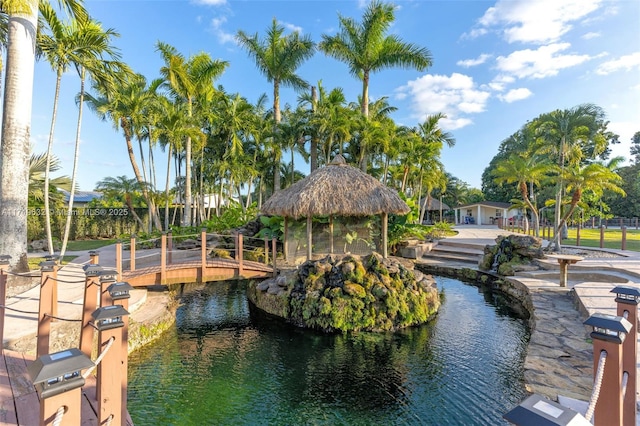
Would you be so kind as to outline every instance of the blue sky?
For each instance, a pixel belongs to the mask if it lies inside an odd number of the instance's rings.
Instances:
[[[614,154],[629,157],[630,138],[640,127],[640,2],[636,0],[437,1],[425,0],[396,1],[396,20],[391,30],[405,41],[427,47],[433,55],[433,66],[425,71],[393,69],[373,74],[370,84],[370,98],[389,97],[389,103],[399,109],[393,116],[398,124],[417,125],[428,114],[443,112],[449,117],[440,125],[456,137],[456,147],[443,149],[442,159],[446,170],[473,187],[480,188],[482,172],[496,153],[500,142],[541,113],[572,107],[585,102],[595,103],[605,109],[612,130],[620,135],[621,144],[614,148]],[[218,82],[230,93],[239,93],[253,103],[263,92],[271,98],[272,86],[256,69],[253,62],[233,39],[239,29],[262,37],[274,17],[290,31],[301,31],[319,42],[322,34],[336,34],[339,14],[360,19],[367,1],[351,0],[333,1],[187,0],[85,0],[90,14],[106,28],[113,28],[122,35],[113,43],[120,48],[125,62],[150,80],[158,77],[162,61],[155,47],[157,40],[173,45],[185,56],[202,52],[231,63]],[[107,176],[133,175],[122,135],[85,108],[81,139],[78,181],[81,190],[92,190],[96,182]],[[71,174],[77,115],[74,97],[79,89],[79,81],[74,71],[64,75],[53,150],[63,163],[61,174]],[[49,133],[55,78],[47,62],[36,63],[31,139],[34,152],[45,152]],[[355,101],[361,90],[361,83],[349,74],[347,66],[319,52],[299,69],[299,75],[313,85],[320,80],[325,88],[342,87],[349,101]],[[281,90],[282,103],[295,104],[297,95],[291,88]],[[159,182],[164,182],[161,170],[165,162],[158,159]],[[307,174],[309,168],[298,161],[295,167]]]

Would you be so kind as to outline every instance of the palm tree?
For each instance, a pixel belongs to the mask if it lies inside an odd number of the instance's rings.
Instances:
[[[166,63],[160,70],[162,76],[173,93],[187,105],[187,113],[189,118],[193,118],[194,99],[198,94],[213,87],[213,81],[223,73],[228,65],[227,61],[213,60],[207,53],[199,53],[187,59],[172,46],[158,41],[157,48]],[[192,201],[191,186],[192,140],[188,135],[185,144],[185,206],[183,220],[183,225],[191,227],[192,221],[191,213]]]
[[[243,46],[254,60],[259,71],[266,77],[268,81],[273,83],[273,97],[274,136],[277,136],[277,126],[281,120],[279,86],[289,86],[299,90],[307,88],[309,84],[296,74],[296,70],[301,66],[303,62],[312,57],[315,52],[315,45],[309,36],[302,36],[297,32],[284,36],[284,26],[278,24],[277,20],[274,18],[271,25],[267,30],[265,39],[260,39],[257,33],[250,36],[243,31],[238,31],[236,38],[241,46]],[[280,151],[274,148],[274,192],[280,190]]]
[[[395,35],[386,35],[395,19],[394,5],[374,0],[368,4],[360,23],[351,18],[339,16],[340,32],[334,36],[322,35],[323,40],[318,47],[326,54],[346,63],[352,75],[362,81],[361,111],[364,116],[368,116],[369,98],[369,86],[370,74],[386,68],[396,67],[413,68],[422,71],[433,64],[429,50],[410,43],[403,42]]]
[[[346,105],[346,99],[342,88],[335,88],[328,92],[323,85],[322,81],[318,81],[316,95],[305,93],[298,98],[299,105],[310,105],[311,107],[309,122],[309,130],[313,142],[314,138],[323,142],[320,147],[323,156],[322,161],[325,164],[330,164],[332,156],[336,150],[336,143],[338,143],[338,150],[341,155],[343,152],[343,146],[342,141],[347,140],[351,137],[352,123],[352,112]],[[314,166],[313,153],[319,148],[313,144],[310,149],[311,159],[311,171],[315,170]]]
[[[39,0],[4,0],[1,7],[8,16],[7,58],[3,104],[3,117],[0,150],[0,203],[4,212],[0,225],[0,253],[11,256],[10,271],[28,271],[26,255],[27,251],[27,226],[23,216],[28,206],[28,166],[30,154],[30,133],[35,55],[35,39],[37,31]],[[71,0],[64,0],[59,3],[77,19],[87,14],[79,1]]]
[[[560,172],[556,190],[555,211],[555,234],[559,236],[561,229],[561,209],[564,184],[563,179],[565,167],[579,165],[583,159],[586,148],[590,146],[595,148],[590,150],[596,155],[605,151],[607,141],[600,137],[602,129],[602,122],[604,118],[604,111],[599,107],[592,104],[582,104],[570,109],[557,110],[539,117],[533,125],[548,150],[557,156]],[[560,249],[560,238],[554,238],[556,251]]]
[[[62,74],[67,71],[72,63],[78,61],[81,56],[90,53],[94,48],[87,43],[87,38],[82,36],[78,30],[82,24],[72,21],[68,26],[60,20],[49,3],[40,4],[40,10],[49,30],[50,34],[43,34],[38,38],[38,43],[42,52],[56,73],[56,81],[52,116],[46,156],[44,183],[44,192],[48,194],[49,177],[56,120]],[[50,254],[54,253],[51,229],[51,223],[49,201],[48,197],[44,197],[44,201],[46,238]]]
[[[530,197],[529,186],[532,188],[539,185],[548,178],[549,173],[555,169],[545,158],[539,155],[535,155],[512,153],[509,157],[498,163],[492,172],[495,182],[499,184],[505,183],[510,184],[516,183],[525,207],[532,211],[534,225],[535,235],[539,237],[539,213],[537,207]]]
[[[101,191],[107,197],[116,199],[122,201],[127,207],[140,226],[140,229],[144,229],[144,224],[136,212],[134,206],[134,198],[140,197],[141,191],[141,187],[136,178],[128,178],[125,176],[119,176],[115,177],[107,177],[96,183],[95,191]]]
[[[72,173],[72,187],[76,186],[77,171],[84,100],[85,90],[85,83],[87,72],[93,80],[100,81],[106,86],[114,84],[113,80],[129,70],[123,63],[119,62],[120,56],[119,51],[110,44],[112,37],[120,37],[113,29],[103,30],[100,23],[90,19],[79,23],[78,30],[78,35],[90,48],[80,54],[73,62],[80,78],[80,91],[78,97],[78,113]],[[70,231],[74,196],[73,190],[69,196],[65,226],[60,254],[63,257],[66,250]]]
[[[146,79],[143,75],[123,72],[120,78],[122,82],[114,87],[104,81],[94,82],[94,87],[99,94],[97,95],[86,94],[86,101],[90,109],[96,113],[100,119],[111,121],[115,129],[122,129],[130,162],[136,179],[140,185],[143,195],[148,206],[153,206],[154,202],[146,184],[137,162],[133,146],[133,137],[141,137],[143,125],[147,122],[147,115],[150,105],[155,98],[152,92],[147,89]],[[157,228],[161,228],[157,215],[151,214]],[[155,212],[155,207],[150,210]]]
[[[47,166],[50,172],[55,172],[61,168],[60,162],[58,158],[53,155],[50,159],[45,152],[40,154],[32,154],[30,158],[29,167],[29,198],[38,203],[44,203],[47,198],[50,201],[57,198],[58,189],[70,192],[72,187],[71,180],[68,176],[60,176],[52,179],[45,185]],[[46,198],[45,194],[50,194]]]
[[[597,162],[582,166],[579,165],[566,167],[562,172],[562,178],[566,185],[567,193],[570,197],[568,208],[561,217],[557,230],[562,229],[581,201],[584,192],[590,192],[597,198],[601,197],[604,191],[610,191],[623,196],[626,195],[624,190],[619,186],[622,182],[621,177],[615,172],[606,166]],[[557,231],[552,242],[555,247],[559,246],[560,232]]]

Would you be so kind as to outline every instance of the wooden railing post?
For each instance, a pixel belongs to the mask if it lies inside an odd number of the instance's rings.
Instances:
[[[55,280],[56,266],[54,261],[45,261],[40,263],[41,269],[41,278],[38,320],[37,337],[37,349],[36,357],[40,357],[49,354],[50,333],[52,317],[51,308],[53,304],[53,284]]]
[[[621,248],[622,250],[626,250],[626,242],[627,232],[627,228],[626,226],[622,226],[622,237]]]
[[[95,250],[91,250],[90,252],[89,250],[90,262],[88,263],[93,264],[99,264],[99,252]]]
[[[236,250],[238,263],[238,275],[241,276],[243,275],[243,234],[238,232],[237,237],[237,246]]]
[[[79,349],[87,356],[91,358],[93,347],[94,328],[92,327],[93,319],[91,314],[97,309],[99,290],[99,274],[102,268],[98,265],[93,265],[89,267],[85,266],[85,283],[83,307],[82,326],[80,336]]]
[[[118,276],[118,279],[122,279],[122,249],[123,251],[122,243],[119,239],[116,243],[116,265],[115,265]]]
[[[201,263],[200,267],[201,281],[203,284],[205,281],[205,277],[207,261],[207,232],[206,228],[201,228]]]
[[[604,233],[605,227],[603,224],[600,229],[600,241],[599,246],[600,248],[604,248]]]
[[[269,263],[269,248],[268,239],[265,235],[264,240],[264,250],[265,256],[264,261],[265,265],[268,265]]]
[[[9,267],[9,263],[10,255],[0,255],[0,356],[2,355],[3,347],[4,330],[5,316],[6,292],[7,280],[7,276],[6,272]]]
[[[170,229],[167,234],[167,251],[168,249],[167,258],[167,264],[171,264],[172,262],[172,253],[173,249],[172,238],[172,232]]]
[[[162,233],[161,238],[161,242],[160,265],[160,274],[161,280],[160,284],[166,284],[166,276],[167,254],[167,235],[164,233]]]
[[[130,271],[135,271],[136,266],[135,263],[136,242],[136,238],[135,234],[131,234],[130,247]]]

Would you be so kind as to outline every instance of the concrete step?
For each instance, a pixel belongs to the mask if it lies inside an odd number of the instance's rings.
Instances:
[[[472,256],[484,256],[484,250],[476,247],[460,246],[438,244],[430,250],[431,253],[437,252],[438,253],[453,253],[464,254]]]
[[[475,242],[471,241],[465,240],[458,241],[454,239],[444,239],[438,241],[437,247],[459,248],[477,250],[483,251],[485,244]]]
[[[424,253],[421,260],[435,260],[443,262],[457,262],[468,263],[477,265],[481,259],[481,256],[470,254],[458,253],[442,251],[433,251]]]

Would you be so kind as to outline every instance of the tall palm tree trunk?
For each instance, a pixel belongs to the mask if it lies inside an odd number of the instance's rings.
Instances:
[[[9,16],[7,57],[3,109],[2,138],[0,145],[0,213],[2,213],[0,223],[0,255],[10,255],[10,270],[16,272],[27,271],[27,227],[26,214],[28,206],[28,182],[30,147],[30,132],[35,54],[35,41],[38,13],[38,0],[28,0],[24,3],[30,7],[29,13],[13,14]]]
[[[172,155],[171,144],[168,144],[167,149],[168,154],[167,159],[166,177],[165,186],[165,201],[164,224],[164,230],[166,233],[169,229],[169,213],[170,203],[169,199],[170,185],[170,173],[171,161]]]
[[[191,183],[191,168],[192,146],[192,142],[190,137],[187,137],[185,145],[185,177],[184,200],[184,208],[182,226],[191,226],[191,207],[192,202]]]
[[[69,196],[63,239],[60,255],[62,258],[66,251],[71,225],[71,220],[73,212],[73,204],[76,185],[77,171],[77,167],[79,156],[79,151],[81,130],[83,109],[84,95],[85,75],[86,71],[83,66],[80,71],[80,95],[78,103],[79,108],[75,142],[73,165],[71,181],[71,188]]]
[[[57,73],[52,118],[47,148],[46,159],[44,189],[45,228],[47,242],[49,254],[54,255],[51,226],[51,218],[49,196],[51,160],[54,134],[57,117],[57,113],[62,71],[59,67]]]

